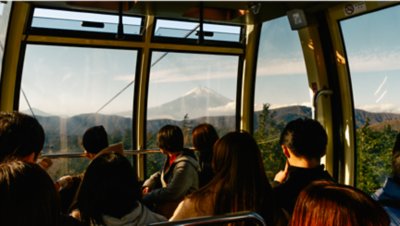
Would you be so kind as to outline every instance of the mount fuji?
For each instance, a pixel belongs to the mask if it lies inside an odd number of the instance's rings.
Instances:
[[[211,89],[204,87],[198,87],[193,89],[188,92],[183,96],[169,102],[163,104],[159,106],[147,109],[149,110],[147,115],[148,119],[164,119],[183,120],[186,114],[187,116],[192,119],[205,116],[230,115],[234,115],[235,103],[234,101],[222,95]]]

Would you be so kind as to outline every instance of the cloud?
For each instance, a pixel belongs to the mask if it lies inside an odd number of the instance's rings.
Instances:
[[[392,103],[388,103],[386,104],[371,104],[356,106],[356,109],[362,109],[366,111],[373,112],[379,112],[396,113],[400,113],[400,107],[397,105]]]
[[[393,49],[395,50],[383,51],[359,52],[349,57],[349,62],[350,68],[352,72],[378,72],[394,70],[400,70],[400,50]]]
[[[257,76],[264,76],[283,75],[302,74],[306,74],[306,70],[304,60],[295,58],[289,59],[282,58],[278,59],[273,59],[269,61],[263,62],[264,63],[258,65],[257,70]]]
[[[202,70],[198,70],[194,69],[189,65],[184,68],[180,67],[165,69],[154,71],[151,74],[151,83],[159,83],[182,82],[193,81],[214,80],[228,78],[236,79],[237,73],[235,68],[231,66],[226,65],[225,67],[221,67],[207,71],[204,67]],[[187,70],[192,69],[194,70]]]
[[[131,74],[127,74],[129,75],[120,75],[114,76],[113,80],[118,81],[125,81],[130,82],[134,80],[135,76]]]
[[[230,102],[225,105],[216,107],[212,107],[208,109],[209,114],[212,115],[234,115],[235,113],[236,107],[236,103],[237,102],[233,101],[231,102]]]
[[[61,81],[64,82],[68,80],[72,77],[73,77],[72,73],[69,72],[67,73],[66,74],[62,76]]]
[[[299,106],[312,107],[312,105],[311,101],[309,102],[297,103],[281,104],[271,104],[270,109],[275,109],[287,107],[294,106]],[[259,103],[258,103],[254,105],[254,111],[261,111],[263,108],[263,104]]]

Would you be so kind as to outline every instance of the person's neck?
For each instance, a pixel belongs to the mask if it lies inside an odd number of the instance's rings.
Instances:
[[[300,158],[293,156],[292,158],[288,159],[290,167],[291,166],[303,168],[314,168],[319,166],[320,164],[320,160],[318,159],[310,159]]]
[[[400,185],[400,177],[395,175],[393,176],[393,180],[395,183]]]

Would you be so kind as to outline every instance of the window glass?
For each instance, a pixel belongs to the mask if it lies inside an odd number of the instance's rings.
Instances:
[[[398,38],[400,22],[400,6],[397,6],[345,20],[340,23],[344,39],[352,86],[355,109],[357,162],[356,167],[356,186],[368,193],[373,192],[382,185],[385,179],[391,172],[391,156],[396,134],[400,128],[400,103],[398,86],[400,82],[400,42]]]
[[[46,9],[40,8],[35,8],[33,17],[32,22],[32,27],[55,29],[71,30],[82,31],[101,32],[108,33],[117,33],[119,19],[118,15],[114,15],[91,13],[77,12],[61,10]],[[136,35],[140,34],[141,26],[141,18],[137,17],[133,17],[123,16],[124,34],[132,34]]]
[[[285,166],[285,159],[279,144],[280,132],[288,122],[299,117],[311,117],[311,100],[312,93],[309,89],[305,64],[297,31],[292,31],[287,17],[280,18],[263,23],[260,39],[256,77],[254,116],[254,135],[258,143],[263,155],[265,168],[269,179],[273,180],[274,175]]]
[[[35,116],[45,129],[46,139],[43,154],[82,153],[81,142],[82,135],[87,128],[97,125],[103,125],[108,133],[110,143],[124,142],[124,149],[132,149],[131,135],[132,125],[133,91],[133,85],[135,74],[137,51],[133,50],[124,50],[59,46],[36,45],[30,44],[26,49],[22,77],[19,110]],[[53,170],[58,176],[69,171],[74,171],[74,159],[62,160],[66,164],[52,164],[58,168]]]
[[[227,132],[235,129],[236,93],[237,86],[238,56],[234,56],[203,54],[167,52],[160,52],[156,51],[152,53],[152,65],[150,75],[147,115],[147,148],[157,148],[156,141],[156,134],[161,127],[167,124],[172,124],[180,126],[184,133],[186,147],[191,147],[191,130],[199,124],[204,122],[211,123],[217,130],[219,135],[223,135]],[[147,172],[151,173],[159,169],[163,158],[159,155],[149,155],[147,163]]]
[[[155,36],[164,37],[180,38],[191,39],[198,39],[198,33],[200,29],[200,24],[197,22],[173,21],[173,20],[158,19],[156,22],[156,27]],[[240,33],[241,29],[240,26],[224,25],[204,23],[203,28],[204,32],[204,39],[207,40],[221,41],[238,42],[240,41]]]
[[[3,57],[5,47],[6,35],[8,26],[11,7],[12,2],[0,2],[0,74],[1,76]]]

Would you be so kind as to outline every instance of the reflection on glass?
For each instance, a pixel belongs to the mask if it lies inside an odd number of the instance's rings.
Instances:
[[[343,34],[351,77],[355,109],[357,157],[356,174],[356,186],[368,193],[373,192],[382,185],[385,179],[391,172],[391,154],[395,136],[400,128],[400,103],[398,86],[400,82],[400,43],[399,39],[400,11],[400,5],[346,20],[340,23]]]
[[[11,2],[0,2],[0,74],[1,76],[3,58],[4,51],[5,45],[6,35],[8,27],[9,18],[11,9]]]
[[[109,143],[124,142],[124,149],[131,149],[132,114],[133,104],[133,85],[135,74],[137,51],[93,48],[37,45],[28,45],[26,49],[22,77],[19,110],[35,116],[45,129],[46,137],[43,154],[58,153],[82,153],[81,144],[81,137],[87,128],[97,125],[103,125],[108,133],[109,137]],[[66,165],[75,167],[74,159],[64,159]],[[69,171],[75,169],[61,168]]]
[[[156,22],[155,36],[164,37],[182,38],[193,39],[198,39],[198,32],[200,29],[200,24],[197,22],[192,22],[178,21],[158,19]],[[239,26],[223,25],[212,24],[204,23],[203,28],[205,32],[204,40],[208,40],[223,41],[236,42],[240,42],[240,35],[241,29]]]
[[[279,143],[280,132],[286,124],[288,122],[299,117],[311,117],[311,101],[305,65],[300,43],[297,32],[291,30],[287,17],[283,17],[263,23],[260,39],[257,68],[255,96],[254,129],[254,135],[263,154],[265,168],[268,176],[272,180],[274,175],[285,166],[285,159],[282,153]]]
[[[34,11],[32,22],[32,27],[48,28],[53,29],[63,29],[68,30],[87,31],[98,32],[113,33],[117,33],[118,21],[118,15],[109,15],[93,13],[75,12],[70,11],[36,8]],[[132,34],[136,35],[140,34],[141,22],[141,18],[137,17],[130,17],[124,16],[123,19],[124,30],[125,34]],[[83,26],[82,21],[94,22],[103,26],[99,27],[93,27]]]
[[[181,127],[185,136],[185,146],[191,147],[191,130],[197,125],[201,123],[208,122],[215,126],[221,136],[224,134],[235,129],[236,94],[238,62],[238,56],[231,56],[204,54],[161,52],[152,52],[152,66],[150,75],[147,116],[147,148],[156,148],[156,134],[161,127],[167,124],[174,124]],[[157,155],[150,155],[147,162],[147,172],[151,173],[160,168],[159,164],[161,157],[153,157],[159,159],[155,160],[151,157]]]

